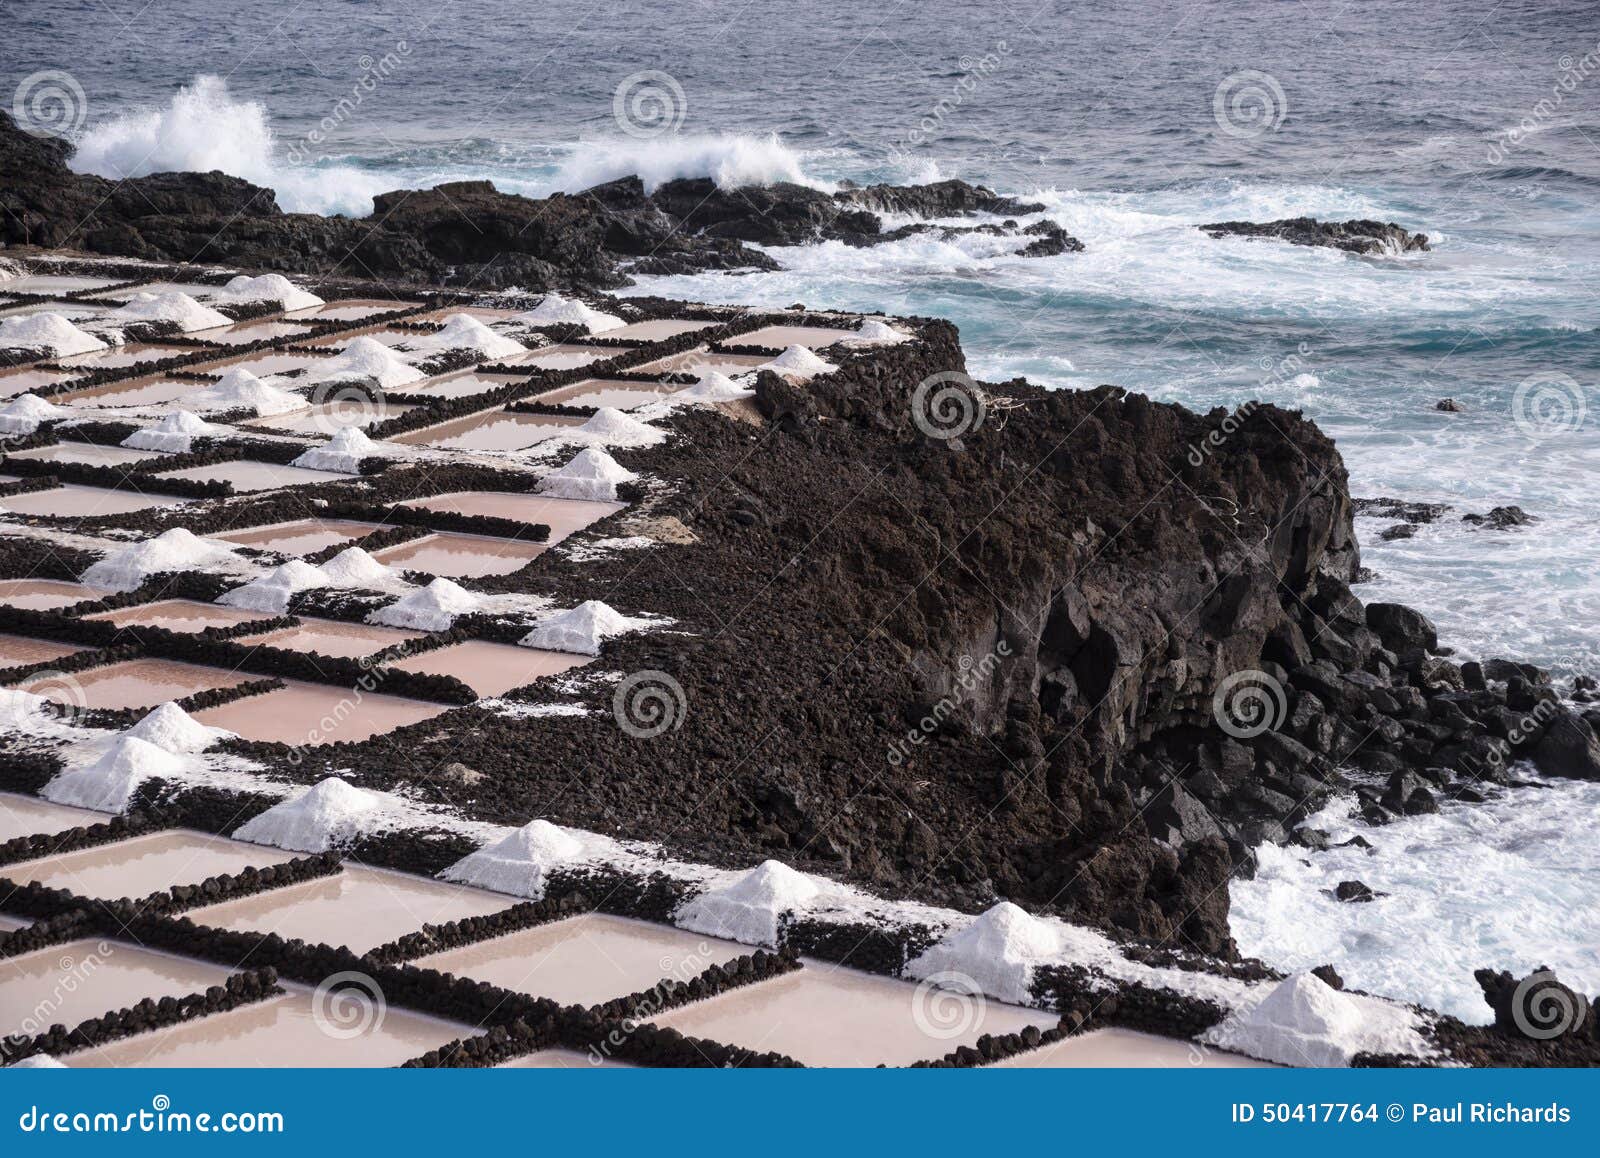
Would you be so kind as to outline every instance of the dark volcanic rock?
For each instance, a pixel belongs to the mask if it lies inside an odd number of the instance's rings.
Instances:
[[[1534,521],[1534,517],[1518,506],[1510,505],[1492,508],[1488,513],[1469,513],[1462,516],[1462,521],[1473,525],[1480,529],[1505,530],[1526,525]]]
[[[1341,222],[1323,222],[1313,218],[1301,217],[1262,223],[1235,221],[1207,224],[1199,227],[1213,238],[1229,236],[1273,238],[1299,245],[1335,248],[1362,255],[1396,254],[1429,248],[1427,235],[1411,233],[1397,224],[1358,219]]]
[[[1358,880],[1347,880],[1339,883],[1335,890],[1335,898],[1341,902],[1352,903],[1359,903],[1370,902],[1385,894],[1376,892],[1364,883]]]
[[[988,188],[953,179],[924,185],[908,187],[881,184],[841,190],[834,195],[840,203],[878,212],[929,217],[947,217],[983,212],[999,215],[1025,215],[1044,211],[1045,205],[1025,202],[999,195]]]

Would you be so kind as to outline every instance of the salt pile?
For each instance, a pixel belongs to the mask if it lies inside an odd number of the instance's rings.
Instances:
[[[267,301],[277,303],[283,310],[300,310],[323,304],[323,299],[296,286],[281,274],[267,274],[256,277],[242,275],[234,277],[215,295],[216,300],[242,303]]]
[[[634,418],[613,407],[603,407],[581,425],[567,432],[564,436],[573,440],[620,447],[646,447],[656,445],[666,440],[666,433]]]
[[[393,388],[422,379],[424,374],[401,358],[390,348],[372,338],[363,336],[353,339],[342,352],[329,359],[320,362],[306,372],[304,380],[309,383],[370,379],[385,388]]]
[[[383,799],[377,794],[359,789],[336,777],[330,777],[319,782],[297,797],[279,803],[241,826],[233,835],[235,839],[301,852],[320,853],[349,842],[361,834],[363,823],[383,807]]]
[[[189,411],[178,410],[161,418],[156,424],[135,431],[122,441],[122,447],[162,452],[189,453],[194,438],[207,437],[222,437],[232,433],[228,428],[207,423]]]
[[[386,590],[406,586],[398,571],[383,564],[361,547],[353,546],[342,551],[322,564],[318,569],[332,587]]]
[[[179,571],[202,571],[213,569],[237,572],[244,568],[243,562],[231,545],[198,537],[185,528],[172,528],[156,537],[110,553],[84,571],[80,579],[84,584],[114,591],[128,591],[137,588],[151,575]]]
[[[585,858],[585,845],[578,835],[539,818],[515,830],[496,843],[472,853],[444,870],[440,875],[444,879],[535,900],[542,899],[547,885],[547,875],[553,870]]]
[[[179,331],[186,333],[231,325],[231,319],[181,292],[169,292],[159,294],[135,293],[127,304],[113,311],[109,316],[111,320],[122,322],[167,322],[176,324]]]
[[[244,409],[260,416],[283,414],[306,408],[308,404],[302,397],[270,384],[281,379],[263,380],[243,367],[237,367],[224,374],[213,386],[182,399],[182,405],[199,412],[212,413]]]
[[[545,475],[539,482],[537,488],[538,493],[561,498],[594,501],[617,501],[617,485],[635,481],[639,476],[623,467],[604,451],[590,447],[581,451],[563,466]]]
[[[707,891],[692,899],[673,916],[674,923],[687,930],[743,943],[778,947],[783,916],[804,910],[822,891],[815,880],[775,860],[768,860],[725,886]]]
[[[428,631],[448,630],[458,616],[475,613],[483,607],[482,598],[448,579],[439,576],[425,587],[416,590],[393,603],[372,612],[366,618],[367,623]]]
[[[652,626],[654,620],[625,617],[602,601],[590,600],[568,610],[555,613],[544,619],[518,642],[521,646],[593,656],[597,656],[603,641],[607,638]]]
[[[45,1069],[70,1068],[66,1064],[47,1054],[39,1053],[12,1063],[4,1068]]]
[[[455,314],[448,319],[442,329],[412,343],[414,350],[422,351],[469,350],[486,357],[504,357],[525,353],[527,348],[520,343],[494,331],[478,319],[468,314]]]
[[[965,927],[939,941],[906,966],[905,974],[916,979],[943,973],[961,974],[972,979],[982,992],[1003,1002],[1029,1003],[1035,966],[1057,957],[1065,947],[1062,935],[1056,927],[1031,915],[1012,903],[1002,902],[990,908]]]
[[[53,404],[31,393],[25,393],[13,399],[0,409],[0,433],[22,435],[33,434],[42,422],[59,420],[71,416],[71,411]]]
[[[625,324],[620,317],[597,311],[579,301],[566,298],[556,293],[550,293],[543,298],[538,306],[533,309],[514,316],[511,320],[537,326],[548,326],[564,324],[584,325],[590,334],[621,327]]]
[[[297,592],[331,586],[328,577],[320,568],[297,558],[282,565],[242,586],[226,592],[215,601],[221,605],[279,615],[287,611],[292,596]]]
[[[57,313],[44,312],[22,317],[14,317],[0,320],[0,349],[18,348],[39,351],[42,356],[64,357],[107,349],[109,344],[99,338],[80,329],[65,317]]]
[[[1258,1004],[1237,1010],[1202,1035],[1200,1040],[1210,1045],[1289,1066],[1346,1067],[1360,1053],[1425,1056],[1433,1052],[1421,1034],[1419,1017],[1408,1009],[1373,998],[1336,991],[1312,973],[1297,973],[1274,986]]]
[[[0,258],[0,282],[7,282],[27,275],[27,271],[19,265],[4,258]]]
[[[122,735],[94,763],[62,771],[44,786],[40,794],[53,802],[107,812],[122,812],[142,782],[156,778],[170,778],[188,768],[189,758],[167,751],[148,741],[132,735]]]
[[[865,345],[898,344],[909,340],[911,336],[877,319],[869,318],[863,320],[854,337],[843,340],[846,345]]]
[[[791,345],[776,358],[759,366],[760,370],[770,370],[781,375],[795,378],[808,379],[819,374],[833,372],[839,368],[835,365],[828,362],[806,347],[798,345]]]
[[[174,702],[169,701],[158,706],[125,732],[124,736],[141,739],[167,752],[177,754],[193,754],[198,753],[225,739],[235,738],[236,734],[225,729],[208,726],[198,722]]]
[[[670,401],[674,403],[681,402],[707,404],[725,403],[754,397],[755,390],[740,385],[733,379],[715,370],[703,372],[696,384],[670,395]]]
[[[301,468],[359,475],[363,459],[380,455],[380,448],[359,427],[347,426],[338,430],[326,444],[310,448],[292,460],[290,465]]]

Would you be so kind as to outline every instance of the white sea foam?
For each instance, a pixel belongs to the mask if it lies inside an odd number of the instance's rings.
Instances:
[[[821,189],[829,186],[806,175],[800,155],[772,135],[676,133],[649,139],[624,138],[592,141],[580,145],[560,167],[551,187],[572,193],[629,175],[639,175],[649,192],[670,179],[689,177],[711,177],[721,188],[789,182]]]

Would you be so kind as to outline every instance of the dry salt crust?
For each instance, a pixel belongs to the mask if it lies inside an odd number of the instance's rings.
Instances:
[[[549,600],[535,596],[511,594],[492,595],[473,592],[446,578],[438,577],[424,587],[414,589],[395,602],[375,610],[365,618],[368,623],[430,632],[448,630],[459,616],[476,613],[533,616],[549,607]]]
[[[509,719],[527,719],[569,716],[583,716],[591,714],[589,709],[580,704],[548,703],[530,703],[496,698],[478,701],[477,706]]]
[[[538,493],[554,497],[592,501],[617,501],[617,486],[636,481],[639,476],[618,464],[609,454],[596,448],[589,448],[581,451],[564,465],[542,477],[537,486]]]
[[[72,412],[30,393],[25,393],[9,401],[4,407],[0,407],[0,433],[16,435],[29,435],[35,432],[41,423],[48,421],[56,421],[72,417]]]
[[[769,370],[784,376],[806,380],[817,375],[836,371],[838,366],[827,361],[806,347],[798,345],[790,345],[776,358],[759,366],[757,370]]]
[[[621,614],[603,602],[590,600],[568,610],[558,612],[541,619],[532,631],[518,641],[521,646],[593,656],[597,656],[604,639],[670,624],[671,619],[648,617],[630,618]]]
[[[878,319],[869,318],[863,320],[858,329],[855,337],[844,339],[843,344],[850,346],[888,345],[898,344],[911,340],[911,336]]]
[[[341,427],[326,444],[309,449],[294,459],[290,465],[303,468],[350,474],[359,474],[362,459],[376,456],[383,452],[358,426]]]
[[[63,357],[108,349],[109,343],[79,328],[60,314],[45,312],[0,320],[0,349],[15,348],[35,350],[52,357]]]
[[[509,320],[536,326],[546,326],[562,324],[576,324],[585,326],[590,334],[623,327],[624,323],[620,317],[598,311],[577,300],[566,298],[555,292],[546,295],[534,309],[515,315]]]
[[[293,595],[299,592],[331,586],[330,581],[320,567],[297,559],[283,564],[247,584],[224,593],[215,602],[225,606],[280,615],[286,611]]]
[[[350,380],[372,380],[384,388],[394,388],[423,379],[426,375],[397,355],[394,350],[371,338],[363,336],[353,339],[341,353],[318,363],[307,371],[303,381],[313,384]]]
[[[458,313],[448,318],[441,330],[409,343],[410,349],[420,352],[441,352],[455,350],[468,350],[487,358],[505,357],[526,353],[527,347],[508,337],[497,333],[478,319],[468,314]]]
[[[1205,1044],[1290,1066],[1344,1067],[1360,1053],[1428,1056],[1433,1052],[1421,1033],[1421,1018],[1409,1008],[1375,998],[1335,990],[1309,972],[1296,974],[1275,985],[1258,987],[1251,1001],[1240,1006],[1199,1038]]]
[[[232,434],[231,428],[208,423],[189,411],[182,409],[169,413],[152,426],[136,430],[120,443],[123,447],[160,452],[187,453],[191,450],[193,439],[202,437],[223,438]]]
[[[135,590],[152,574],[181,571],[196,571],[249,578],[257,574],[256,566],[238,554],[233,545],[196,536],[185,528],[172,528],[155,537],[112,552],[88,568],[80,577],[80,581],[90,586],[118,592]]]
[[[566,554],[572,561],[582,563],[592,562],[604,559],[620,551],[650,548],[657,545],[656,540],[643,536],[626,536],[601,539],[585,542],[570,542],[558,548]]]
[[[248,409],[259,417],[288,413],[307,408],[309,404],[305,399],[274,384],[285,380],[271,377],[263,379],[241,367],[235,367],[222,376],[215,384],[180,400],[180,405],[199,413],[211,413]]]
[[[107,320],[113,322],[168,322],[176,324],[179,331],[185,333],[222,327],[232,324],[231,319],[182,292],[159,293],[135,293],[125,305],[111,312]]]
[[[219,302],[251,303],[267,301],[276,303],[285,311],[305,309],[325,304],[322,298],[296,286],[281,274],[267,274],[255,277],[242,275],[232,278],[212,299]]]
[[[445,827],[452,831],[482,840],[498,831],[492,826],[467,822],[434,806],[410,800],[397,794],[356,788],[334,775],[268,809],[237,829],[232,838],[294,851],[312,853],[331,851],[373,834],[406,829]]]

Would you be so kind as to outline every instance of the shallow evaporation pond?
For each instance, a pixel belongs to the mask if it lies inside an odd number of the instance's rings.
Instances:
[[[341,658],[359,659],[394,645],[421,637],[423,633],[357,623],[302,617],[300,625],[271,631],[258,635],[235,638],[234,643],[246,645],[259,645],[310,654]]]
[[[311,518],[215,534],[209,537],[246,547],[296,556],[311,554],[336,545],[356,542],[383,528],[377,524],[346,520]]]
[[[570,344],[557,344],[523,354],[497,359],[498,364],[516,366],[529,366],[544,370],[563,370],[574,369],[626,353],[624,349]]]
[[[303,324],[274,320],[257,320],[237,323],[231,326],[204,331],[204,340],[227,346],[242,345],[258,341],[271,340],[310,333],[310,327]]]
[[[236,686],[251,677],[221,669],[163,659],[134,659],[73,673],[69,679],[26,680],[17,685],[21,690],[32,691],[53,701],[72,707],[113,710],[154,707],[168,700],[180,699],[200,692]]]
[[[89,1019],[132,1006],[147,998],[184,997],[224,983],[231,970],[219,964],[168,954],[121,941],[105,939],[83,939],[0,960],[0,1034],[39,1034],[58,1024],[74,1027]]]
[[[418,507],[429,510],[506,519],[531,524],[545,524],[551,529],[545,546],[553,546],[573,534],[626,507],[625,503],[567,499],[513,492],[487,491],[467,491],[450,493],[404,501],[401,505]]]
[[[211,627],[223,628],[265,618],[264,613],[239,610],[225,606],[184,599],[171,599],[98,613],[83,617],[90,620],[107,621],[124,628],[153,627],[184,633],[197,633]]]
[[[180,293],[193,298],[199,298],[215,294],[220,291],[220,286],[201,283],[187,283],[167,281],[157,281],[151,283],[124,287],[90,295],[91,300],[127,301],[137,294],[145,294],[158,295],[170,293]]]
[[[232,483],[235,491],[243,493],[316,483],[351,482],[356,476],[250,460],[231,460],[210,465],[200,466],[162,473],[160,478],[182,478],[203,481],[224,481]]]
[[[187,368],[220,376],[233,369],[245,369],[260,377],[294,373],[319,364],[333,354],[310,354],[264,350],[229,358],[223,361]]]
[[[52,445],[14,452],[9,457],[19,459],[65,463],[77,463],[96,466],[121,465],[163,457],[159,452],[116,446],[102,446],[85,442],[63,441]]]
[[[611,407],[619,409],[627,409],[662,399],[684,388],[678,385],[664,383],[656,384],[616,379],[588,379],[539,396],[537,400],[542,403],[589,408]]]
[[[960,1034],[928,1019],[930,996],[911,983],[872,975],[809,959],[802,970],[724,994],[656,1017],[655,1024],[672,1027],[686,1034],[761,1051],[776,1051],[812,1066],[901,1066],[946,1055],[962,1045],[971,1046],[984,1034],[1000,1035],[1018,1032],[1030,1025],[1043,1029],[1056,1025],[1056,1015],[993,1001],[969,1002]]]
[[[713,353],[705,349],[695,349],[630,368],[632,372],[651,374],[677,373],[698,374],[714,371],[730,376],[742,375],[759,366],[766,364],[771,358],[765,355],[728,353]]]
[[[0,509],[18,514],[75,518],[88,518],[131,513],[144,510],[185,505],[189,500],[174,496],[146,494],[130,489],[112,489],[71,484],[59,487],[0,498]]]
[[[285,863],[296,855],[282,850],[235,841],[195,831],[181,830],[161,831],[110,844],[63,853],[7,866],[4,875],[20,885],[35,881],[51,888],[70,890],[78,895],[101,900],[139,899],[176,885],[195,885],[212,876]]]
[[[525,449],[582,424],[585,419],[574,416],[546,415],[498,411],[492,411],[397,435],[388,440],[403,444],[472,451],[508,451]]]
[[[117,284],[118,279],[112,279],[70,275],[44,274],[30,274],[4,283],[7,293],[40,295],[53,294],[67,294],[100,289]]]
[[[356,1010],[351,1030],[364,1026],[359,1032],[346,1032],[343,1023],[334,1022],[330,1033],[330,1002],[316,1000],[309,989],[285,983],[283,996],[66,1055],[63,1060],[70,1066],[130,1068],[303,1067],[355,1068],[392,1067],[458,1039],[479,1035],[475,1027],[418,1014],[392,1006],[384,1008],[382,1018]]]
[[[248,740],[283,743],[293,746],[318,746],[338,742],[357,742],[435,717],[450,709],[448,705],[301,681],[288,681],[282,688],[192,713],[202,723],[231,730]]]
[[[0,372],[0,398],[9,398],[24,393],[58,385],[71,380],[73,375],[67,372],[32,368]]]
[[[648,989],[667,976],[685,983],[711,966],[724,964],[750,952],[743,945],[666,926],[605,914],[591,913],[530,928],[498,938],[418,958],[412,963],[567,1004],[592,1005]]]
[[[413,875],[347,864],[342,873],[196,910],[186,914],[200,924],[241,932],[268,934],[345,948],[360,955],[430,925],[437,925],[503,911],[516,903],[516,898],[463,886],[448,884]]]
[[[636,1068],[627,1063],[609,1059],[599,1054],[588,1054],[566,1049],[552,1048],[539,1050],[503,1063],[496,1068],[600,1069],[609,1068]]]
[[[799,345],[814,350],[833,345],[842,340],[860,337],[855,330],[821,327],[774,325],[725,339],[722,344],[731,348],[754,347],[784,349],[792,345]]]
[[[330,402],[283,414],[251,420],[250,425],[287,434],[313,436],[318,435],[331,436],[343,428],[352,426],[364,428],[408,412],[413,406],[386,402],[363,401],[350,403]]]
[[[345,299],[286,313],[282,316],[289,319],[314,319],[318,321],[355,321],[375,317],[392,312],[414,308],[417,303],[383,299]]]
[[[27,316],[46,312],[59,314],[76,323],[104,317],[110,310],[105,303],[73,301],[59,299],[15,305],[0,306],[0,317]]]
[[[23,836],[52,835],[79,827],[87,827],[110,820],[107,814],[61,805],[40,798],[13,793],[0,792],[0,843]],[[0,868],[0,877],[7,876],[7,870]]]
[[[12,668],[39,663],[56,661],[84,650],[82,646],[7,634],[0,634],[0,669]]]
[[[74,392],[61,400],[64,405],[82,409],[141,406],[155,406],[174,402],[205,389],[204,382],[154,377],[115,383]]]
[[[311,348],[324,348],[336,351],[343,351],[347,346],[358,338],[368,338],[390,348],[416,341],[425,335],[405,331],[377,328],[340,333],[331,337],[321,338],[306,344]]]
[[[1197,1043],[1118,1028],[1109,1028],[1067,1037],[1043,1047],[1007,1058],[994,1064],[996,1068],[1280,1068],[1269,1063]]]
[[[444,374],[415,383],[410,383],[398,389],[404,394],[446,399],[462,398],[484,393],[521,380],[518,376],[486,374],[473,369],[467,369]]]
[[[591,662],[589,658],[572,654],[478,640],[471,640],[409,656],[390,665],[401,670],[455,676],[480,696],[497,696],[547,676],[556,675]]]
[[[86,601],[102,599],[111,592],[77,583],[44,579],[0,580],[0,605],[36,610],[54,610],[72,606]],[[6,506],[9,500],[0,500],[0,507]]]
[[[719,324],[715,322],[684,319],[657,319],[632,323],[620,328],[603,331],[600,336],[607,338],[651,342],[662,341],[682,334],[710,328]]]
[[[56,364],[76,370],[98,370],[124,368],[162,360],[191,356],[198,351],[191,347],[141,343],[130,343],[126,345],[56,359]]]
[[[28,927],[32,922],[28,920],[12,917],[0,912],[0,933],[10,932],[20,928]]]
[[[549,548],[546,543],[444,532],[434,532],[420,538],[374,553],[374,557],[386,565],[451,578],[469,578],[510,574],[520,570]]]

